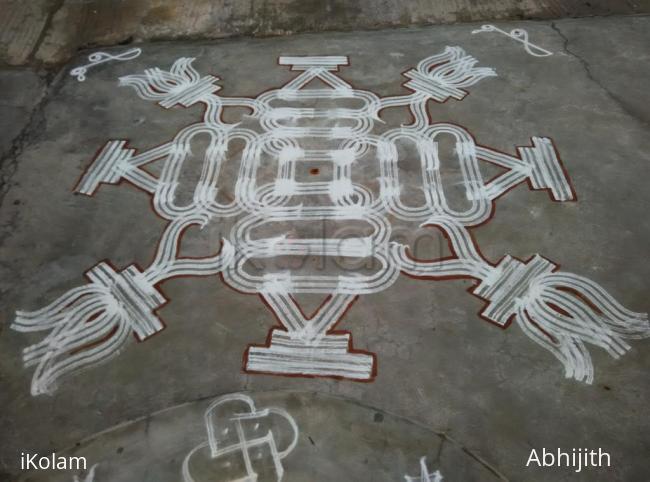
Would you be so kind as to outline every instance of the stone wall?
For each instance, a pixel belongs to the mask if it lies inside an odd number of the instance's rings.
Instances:
[[[57,0],[0,0],[0,64],[21,65],[32,62],[54,64],[66,61],[79,49],[151,40],[222,38],[241,35],[264,36],[332,30],[353,30],[460,22],[524,19],[541,19],[577,16],[650,13],[650,0],[429,0]]]

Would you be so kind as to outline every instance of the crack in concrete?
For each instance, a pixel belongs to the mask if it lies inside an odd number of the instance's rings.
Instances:
[[[437,461],[441,456],[442,448],[442,444],[447,443],[454,445],[459,448],[469,456],[475,460],[498,479],[504,482],[510,482],[508,478],[496,468],[471,449],[457,441],[446,432],[441,432],[406,416],[396,414],[372,405],[368,405],[357,400],[343,395],[339,394],[335,396],[330,394],[332,398],[344,400],[352,404],[362,408],[368,408],[419,427],[424,429],[438,436],[441,440],[441,444],[437,456]],[[311,394],[317,396],[321,395],[316,391],[297,391],[299,393]],[[274,390],[271,392],[287,392],[291,393],[295,391],[288,389],[282,390]]]
[[[42,28],[38,38],[35,43],[30,53],[27,57],[25,63],[29,63],[33,62],[35,56],[38,51],[43,43],[48,34],[51,29],[53,20],[56,15],[61,9],[65,5],[65,0],[58,0],[52,7]]]
[[[7,221],[0,225],[0,246],[3,246],[5,241],[10,235],[18,226],[19,214],[19,210],[17,209],[10,215]],[[5,263],[0,263],[0,267],[5,267]],[[1,198],[0,200],[0,207],[1,205]]]
[[[12,180],[18,170],[19,159],[24,151],[40,134],[41,129],[45,122],[44,109],[63,83],[62,79],[66,70],[66,65],[57,71],[48,69],[36,73],[42,79],[43,83],[37,103],[33,107],[25,124],[21,130],[13,139],[10,147],[6,152],[0,153],[0,210],[5,206],[5,198],[14,184]],[[17,209],[4,224],[0,226],[0,248],[9,239],[17,227],[22,209]]]
[[[0,208],[3,206],[5,197],[11,186],[11,181],[17,170],[18,164],[18,160],[27,145],[38,136],[40,129],[45,124],[45,119],[43,111],[54,93],[56,85],[58,84],[62,73],[65,69],[65,67],[57,73],[49,71],[39,75],[43,80],[44,85],[41,90],[41,94],[38,101],[32,109],[28,119],[24,126],[18,134],[12,141],[11,147],[4,153],[0,159]]]
[[[474,459],[482,465],[496,477],[500,480],[506,482],[510,480],[506,477],[494,467],[487,462],[481,457],[470,449],[464,446],[461,446],[462,449],[466,454]]]
[[[441,437],[440,445],[436,454],[434,461],[439,464],[440,463],[443,450],[444,446],[447,441],[446,437]]]
[[[586,74],[587,78],[596,85],[613,101],[620,107],[623,112],[646,127],[650,127],[650,119],[647,119],[629,107],[626,102],[617,95],[612,92],[593,74],[591,66],[587,60],[574,51],[569,48],[570,39],[566,36],[555,22],[551,22],[550,27],[563,39],[563,51],[570,56],[578,60]]]

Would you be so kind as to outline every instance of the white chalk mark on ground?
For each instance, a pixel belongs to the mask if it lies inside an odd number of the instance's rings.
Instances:
[[[70,75],[76,78],[80,82],[86,81],[86,74],[89,68],[114,60],[119,61],[124,61],[133,59],[138,57],[142,52],[140,48],[135,48],[116,55],[112,55],[105,52],[96,52],[88,56],[89,63],[75,68],[70,71]]]
[[[337,75],[338,69],[349,64],[347,56],[281,56],[279,63],[298,73],[286,85],[251,98],[221,97],[217,76],[198,74],[189,58],[179,58],[167,72],[156,67],[121,79],[121,84],[134,88],[140,97],[166,107],[204,105],[203,120],[180,130],[172,140],[141,153],[123,140],[109,140],[80,179],[75,191],[91,197],[101,185],[127,181],[150,195],[155,213],[167,221],[152,263],[146,269],[133,265],[119,271],[104,260],[85,273],[89,284],[71,290],[41,310],[17,312],[12,328],[26,332],[49,331],[43,340],[24,349],[24,364],[36,367],[31,390],[34,395],[53,391],[60,378],[117,356],[133,333],[141,342],[165,328],[156,311],[167,302],[159,284],[177,276],[219,276],[239,292],[259,295],[282,325],[271,330],[266,346],[249,346],[245,354],[245,369],[250,372],[372,380],[375,374],[375,354],[354,350],[350,333],[333,329],[359,295],[380,292],[391,286],[401,274],[428,280],[464,278],[476,281],[473,293],[487,303],[480,316],[505,328],[513,319],[528,337],[551,352],[564,366],[566,376],[591,383],[593,368],[586,343],[598,346],[617,358],[630,348],[625,340],[649,336],[648,316],[622,307],[600,285],[577,275],[559,272],[556,264],[537,254],[525,261],[508,256],[493,264],[482,255],[469,230],[491,219],[496,199],[526,181],[532,190],[546,190],[553,201],[575,201],[573,189],[551,139],[533,136],[530,144],[508,154],[479,144],[464,126],[430,121],[427,103],[464,99],[468,87],[496,73],[457,47],[446,47],[442,53],[427,58],[405,73],[408,94],[382,98],[369,91],[357,89]],[[406,246],[392,240],[391,217],[444,233],[454,256],[433,260],[419,260]],[[284,270],[250,271],[249,262],[290,257],[373,259],[374,271],[337,273]],[[179,250],[185,231],[234,217],[234,226],[216,254],[201,258],[180,257]],[[253,236],[273,224],[291,226],[312,221],[368,224],[372,231],[343,239],[324,236],[303,238],[287,235]],[[456,154],[467,204],[459,208],[447,197],[441,169],[440,137],[452,137]],[[398,146],[406,142],[416,147],[421,169],[423,199],[419,206],[405,201]],[[196,135],[209,138],[200,175],[191,199],[181,203],[178,196],[181,173]],[[414,122],[376,134],[373,130],[381,110],[400,107],[409,109]],[[233,200],[217,201],[219,175],[227,163],[239,162]],[[257,129],[225,123],[221,116],[225,107],[246,107]],[[295,174],[301,166],[315,162],[330,166],[331,180],[306,181]],[[377,193],[358,181],[354,175],[368,161],[378,166]],[[322,294],[324,302],[311,317],[304,314],[293,294]],[[486,182],[478,165],[484,161],[501,167],[503,172]],[[260,180],[260,170],[271,161],[276,165],[275,178]],[[155,160],[164,163],[157,177],[142,167]],[[228,150],[233,140],[245,144],[238,157]],[[330,107],[298,108],[299,100]],[[317,79],[323,87],[308,88]]]
[[[406,482],[443,482],[443,477],[437,469],[435,472],[430,473],[426,463],[426,457],[421,457],[420,462],[420,475],[418,476],[412,477],[408,475],[404,476]]]
[[[528,40],[528,34],[526,30],[520,28],[514,29],[509,32],[507,32],[491,24],[487,24],[478,29],[474,30],[470,33],[474,34],[488,32],[498,32],[514,40],[523,44],[526,52],[533,56],[542,57],[553,55],[553,53],[545,49],[534,44]]]
[[[183,462],[182,471],[183,482],[196,482],[218,480],[253,482],[259,479],[258,472],[272,468],[273,476],[277,481],[282,480],[284,472],[282,460],[290,454],[297,444],[299,432],[296,422],[286,410],[274,407],[262,409],[257,409],[252,398],[242,394],[230,394],[217,399],[210,405],[205,414],[205,423],[207,434],[207,441],[197,446],[188,453]],[[268,475],[259,480],[270,480]],[[285,426],[276,423],[281,421]]]

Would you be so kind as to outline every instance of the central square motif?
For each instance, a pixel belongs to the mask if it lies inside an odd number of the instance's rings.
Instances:
[[[649,335],[647,316],[624,309],[602,287],[580,276],[558,272],[558,266],[538,254],[525,261],[507,256],[493,264],[482,255],[469,230],[490,220],[496,199],[524,181],[533,189],[545,189],[554,202],[574,201],[576,196],[551,139],[534,137],[513,156],[478,144],[470,132],[460,125],[431,121],[427,103],[464,99],[469,86],[496,73],[491,69],[474,67],[477,61],[458,47],[447,47],[442,53],[423,60],[405,73],[407,94],[387,98],[354,87],[338,75],[339,68],[349,64],[347,56],[281,56],[278,63],[298,73],[285,85],[251,98],[219,97],[218,76],[201,76],[191,65],[193,59],[181,58],[167,72],[156,68],[120,80],[144,98],[167,108],[204,104],[203,120],[181,129],[173,139],[141,154],[122,140],[108,141],[77,184],[76,191],[91,197],[101,185],[127,181],[151,195],[153,211],[167,222],[152,263],[144,269],[132,265],[120,272],[103,261],[88,272],[89,285],[72,290],[42,310],[18,313],[13,328],[23,331],[53,330],[44,340],[23,352],[26,365],[37,365],[31,388],[34,394],[51,391],[60,377],[109,358],[123,346],[132,331],[141,342],[165,327],[154,311],[166,302],[159,285],[172,277],[220,275],[226,284],[242,293],[259,295],[278,321],[263,345],[250,345],[244,353],[246,371],[288,375],[339,377],[370,382],[376,373],[375,354],[354,350],[350,333],[334,329],[358,296],[387,290],[401,274],[431,280],[464,278],[476,281],[473,294],[487,301],[481,316],[505,329],[514,320],[532,340],[551,351],[564,365],[566,376],[590,382],[594,374],[585,341],[603,348],[616,357],[630,348],[624,339]],[[394,220],[444,234],[452,255],[421,260],[394,236]],[[182,237],[189,228],[229,222],[219,254],[198,258],[180,256]],[[412,123],[392,128],[383,125],[382,110],[403,107],[411,113]],[[305,313],[297,299],[303,295],[319,296],[323,301],[311,315]],[[224,123],[223,110],[233,107],[250,111],[240,123]],[[489,181],[483,178],[479,162],[497,166],[501,171]],[[225,168],[236,174],[234,186],[223,187]],[[184,187],[193,169],[201,174],[187,193]],[[154,162],[163,163],[159,176],[143,167]],[[454,173],[456,187],[444,181],[448,172]],[[322,263],[316,267],[306,261],[314,259]]]

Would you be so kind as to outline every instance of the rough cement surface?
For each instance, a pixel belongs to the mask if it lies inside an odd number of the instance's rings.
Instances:
[[[57,3],[52,0],[35,0],[31,1],[13,0],[0,0],[0,62],[12,65],[21,65],[25,63],[33,56],[41,41]]]
[[[12,147],[13,142],[20,134],[30,121],[31,114],[44,95],[45,80],[32,70],[24,68],[0,70],[0,105],[3,115],[0,119],[0,154],[6,155]]]
[[[519,44],[499,35],[469,35],[475,25],[357,33],[308,34],[287,38],[145,44],[142,56],[130,62],[107,64],[90,71],[88,81],[80,84],[63,72],[42,104],[18,157],[0,215],[2,319],[0,330],[0,464],[9,481],[16,475],[19,451],[59,451],[103,430],[175,405],[235,391],[298,390],[343,397],[410,420],[449,436],[510,480],[544,480],[634,481],[647,479],[648,419],[650,348],[642,339],[619,361],[592,349],[597,378],[592,387],[563,379],[560,364],[513,327],[503,331],[478,319],[481,302],[464,291],[470,284],[460,281],[433,283],[402,278],[386,292],[361,298],[341,325],[352,331],[356,347],[378,353],[379,373],[373,384],[242,374],[242,353],[247,343],[263,341],[274,320],[256,297],[237,295],[216,279],[177,279],[162,285],[171,302],[160,312],[168,328],[143,344],[131,344],[117,359],[65,381],[53,396],[29,396],[30,370],[22,368],[20,349],[37,339],[8,329],[15,309],[35,309],[82,282],[81,274],[100,259],[109,258],[118,266],[149,261],[163,224],[151,213],[146,196],[126,186],[104,186],[93,199],[73,195],[70,190],[98,147],[108,139],[127,139],[143,150],[166,140],[200,116],[198,108],[167,111],[138,99],[130,89],[117,88],[116,77],[154,66],[168,67],[179,56],[196,56],[198,71],[220,75],[223,95],[251,95],[286,82],[293,74],[275,63],[281,54],[347,54],[352,62],[340,75],[361,87],[383,95],[402,92],[400,73],[447,45],[459,45],[500,75],[477,84],[465,100],[429,106],[433,119],[467,126],[480,143],[510,152],[534,135],[547,135],[555,140],[580,199],[574,204],[551,203],[546,194],[519,187],[498,201],[495,219],[474,231],[484,253],[493,261],[508,253],[525,258],[538,251],[561,263],[563,269],[598,281],[626,306],[647,312],[648,249],[650,192],[646,187],[650,166],[647,122],[650,112],[647,94],[649,17],[503,23],[504,30],[523,25],[534,42],[556,53],[545,59],[529,57]],[[566,469],[525,469],[530,448],[557,447],[600,447],[612,453],[613,469],[576,474]],[[195,244],[210,250],[218,240],[198,237]],[[411,462],[425,454],[411,453]],[[459,480],[451,469],[448,480]],[[328,422],[318,428],[326,434]]]
[[[399,474],[420,475],[419,459],[426,454],[428,468],[453,475],[459,480],[503,480],[484,462],[465,451],[463,447],[443,434],[438,434],[402,418],[351,401],[314,393],[273,391],[275,392],[248,393],[258,409],[273,407],[284,409],[294,418],[299,430],[298,446],[282,462],[286,482],[298,482],[315,480],[394,481],[399,480]],[[120,427],[83,442],[69,452],[72,456],[82,456],[98,464],[95,481],[127,482],[149,480],[163,482],[179,481],[183,460],[192,449],[206,440],[204,414],[210,402],[204,400],[175,407]],[[61,471],[32,472],[19,480],[23,482],[69,482],[69,475]],[[215,480],[216,473],[209,473],[202,480]],[[256,466],[269,462],[263,458]]]
[[[562,18],[569,16],[577,16],[650,13],[650,0],[623,1],[619,0],[481,0],[442,0],[432,1],[404,0],[325,0],[266,0],[262,2],[251,0],[144,0],[122,1],[94,0],[0,0],[0,52],[0,61],[13,65],[21,65],[30,60],[56,64],[70,59],[77,49],[135,41],[182,39],[220,38],[243,35],[265,36],[329,30],[348,30],[490,20]]]

